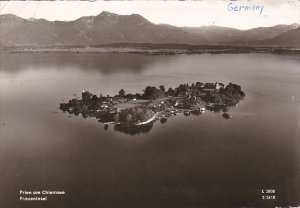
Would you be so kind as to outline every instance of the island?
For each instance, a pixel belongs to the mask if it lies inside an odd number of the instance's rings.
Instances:
[[[104,129],[108,129],[108,125],[114,125],[114,130],[130,134],[135,134],[148,132],[151,130],[154,121],[159,120],[164,124],[168,117],[178,114],[188,115],[193,114],[198,115],[207,110],[215,112],[223,111],[223,117],[227,119],[231,118],[228,112],[229,106],[234,106],[245,97],[245,93],[241,90],[241,86],[236,84],[230,83],[226,86],[222,83],[206,83],[198,82],[190,84],[181,84],[174,89],[170,88],[166,90],[163,84],[158,87],[148,86],[140,93],[132,94],[130,93],[126,94],[124,89],[121,89],[117,95],[111,96],[95,95],[87,91],[83,91],[81,99],[77,97],[70,100],[66,103],[60,103],[60,109],[64,112],[78,116],[80,113],[83,118],[92,117],[97,118],[100,123],[104,125]]]

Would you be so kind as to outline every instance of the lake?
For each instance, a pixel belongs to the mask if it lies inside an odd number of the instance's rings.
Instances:
[[[300,130],[300,55],[250,54],[213,54],[160,56],[118,53],[0,53],[0,60],[0,207],[21,207],[25,206],[36,207],[196,207],[210,206],[217,207],[255,207],[294,206],[300,204],[300,144],[299,140]],[[158,87],[162,83],[167,89],[185,83],[198,82],[210,82],[235,83],[240,85],[247,96],[236,107],[229,110],[233,117],[227,120],[222,117],[222,113],[206,112],[200,115],[178,116],[169,118],[166,123],[155,122],[148,132],[132,136],[114,130],[111,125],[107,130],[94,118],[85,119],[80,116],[72,116],[59,110],[59,103],[81,95],[82,90],[87,90],[96,95],[115,95],[122,88],[128,93],[142,93],[142,89],[149,85]],[[27,202],[19,201],[19,190],[35,191],[40,190],[66,191],[65,195],[48,195],[47,202]],[[276,190],[276,199],[266,200],[262,191],[268,189]]]

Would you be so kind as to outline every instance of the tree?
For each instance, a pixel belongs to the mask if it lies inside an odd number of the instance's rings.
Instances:
[[[120,115],[119,114],[115,114],[114,117],[114,121],[118,122],[120,119]]]
[[[126,121],[128,122],[132,122],[132,116],[129,112],[126,116]]]
[[[168,96],[173,96],[174,94],[174,90],[171,88],[169,88],[167,92]]]
[[[125,97],[125,90],[123,89],[122,88],[119,92],[119,96],[124,97]]]
[[[97,96],[95,95],[93,95],[92,100],[95,102],[99,101],[98,100]]]
[[[156,89],[156,87],[147,86],[144,91],[143,97],[146,99],[150,99],[151,97],[151,96]]]
[[[82,99],[85,100],[89,100],[93,95],[87,91],[83,91],[82,94]]]
[[[164,85],[160,85],[159,87],[161,91],[162,90],[164,93],[165,89]]]
[[[140,115],[141,121],[146,121],[150,119],[155,113],[150,109],[144,109],[142,113]]]
[[[152,100],[154,100],[159,99],[165,97],[165,93],[161,90],[160,89],[156,89],[151,93],[150,98]]]

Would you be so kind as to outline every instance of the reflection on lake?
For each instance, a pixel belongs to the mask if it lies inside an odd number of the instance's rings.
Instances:
[[[114,130],[117,131],[122,132],[126,134],[135,135],[149,132],[152,128],[153,126],[153,122],[150,122],[150,123],[142,125],[129,125],[125,123],[117,124],[114,126]]]
[[[3,201],[8,207],[20,207],[17,200],[19,190],[64,190],[67,194],[63,197],[50,197],[44,207],[198,207],[204,206],[227,207],[245,207],[292,206],[300,203],[299,153],[299,123],[300,59],[298,55],[243,54],[151,56],[132,54],[122,54],[32,53],[18,54],[0,54],[0,183],[0,208]],[[246,99],[240,102],[238,108],[230,108],[231,119],[227,120],[222,117],[222,113],[205,113],[200,116],[193,115],[189,116],[177,115],[165,121],[157,121],[145,129],[133,130],[123,126],[105,128],[95,119],[70,116],[58,110],[59,103],[80,95],[83,89],[95,94],[101,92],[105,95],[115,95],[122,87],[128,93],[135,93],[147,86],[158,86],[163,83],[167,89],[183,83],[191,83],[199,81],[206,82],[239,83],[246,94]],[[276,189],[276,201],[262,200],[261,189]],[[32,207],[42,207],[40,203],[31,203]]]

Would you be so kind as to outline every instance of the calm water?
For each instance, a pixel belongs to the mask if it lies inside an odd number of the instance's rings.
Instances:
[[[29,53],[25,54],[0,54],[0,204],[0,208],[23,207],[150,207],[200,207],[204,206],[227,207],[246,206],[265,207],[300,205],[300,144],[299,140],[300,86],[300,57],[295,55],[245,54],[153,56],[126,54],[105,54],[45,53],[40,54]],[[141,92],[146,85],[175,87],[182,83],[191,83],[196,81],[209,82],[237,83],[241,85],[246,97],[237,107],[229,110],[233,118],[229,120],[224,119],[221,113],[207,112],[198,116],[178,116],[170,118],[163,124],[156,122],[148,133],[133,136],[115,131],[111,126],[106,131],[94,118],[70,117],[58,110],[60,102],[80,95],[83,89],[99,95],[115,94],[123,87],[127,93]],[[18,193],[20,189],[25,190],[64,190],[67,194],[63,196],[48,196],[48,202],[18,202]],[[262,200],[261,189],[276,189],[276,200]]]

